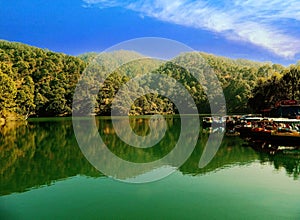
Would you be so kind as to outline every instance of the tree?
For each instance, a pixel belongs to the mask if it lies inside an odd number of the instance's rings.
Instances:
[[[291,91],[288,97],[294,100],[297,98],[300,98],[299,95],[300,77],[300,66],[298,66],[292,65],[287,71],[284,75],[282,79],[284,85],[286,90]]]
[[[17,91],[16,86],[13,80],[7,75],[2,72],[0,68],[0,111],[7,109],[13,109],[11,108],[15,107],[15,99]]]
[[[16,98],[17,110],[18,113],[22,115],[26,115],[26,119],[31,114],[35,107],[36,106],[34,102],[34,94],[35,88],[34,83],[31,77],[30,76],[26,76],[21,86],[18,90]]]

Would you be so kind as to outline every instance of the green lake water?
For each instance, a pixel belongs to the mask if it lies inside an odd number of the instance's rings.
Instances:
[[[154,182],[139,184],[125,183],[106,176],[93,167],[83,154],[77,143],[70,118],[55,118],[53,119],[37,119],[29,121],[27,125],[1,128],[0,137],[0,219],[300,219],[300,156],[292,154],[285,155],[281,154],[272,155],[254,150],[238,137],[224,137],[220,148],[210,163],[202,169],[198,165],[210,132],[201,128],[195,149],[184,164],[177,168],[175,172],[165,178]],[[137,149],[127,145],[119,139],[109,118],[97,118],[97,123],[99,134],[112,152],[125,160],[140,163],[147,163],[158,159],[168,154],[175,145],[181,133],[180,124],[180,118],[170,117],[166,119],[168,128],[163,139],[152,148],[144,149]],[[136,134],[144,136],[150,133],[147,118],[134,118],[129,121]],[[107,161],[108,165],[123,170],[119,164],[111,164]],[[125,119],[120,118],[120,127]],[[157,127],[161,126],[158,120]]]

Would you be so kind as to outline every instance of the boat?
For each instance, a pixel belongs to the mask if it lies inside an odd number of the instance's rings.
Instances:
[[[270,153],[274,153],[279,151],[283,152],[288,152],[291,150],[300,150],[300,106],[298,101],[292,100],[284,100],[276,103],[274,108],[270,109],[268,117],[259,115],[246,115],[241,117],[239,125],[235,126],[235,130],[239,132],[241,137],[245,139],[253,148],[263,150],[269,151]]]
[[[212,123],[212,117],[203,117],[202,120],[202,124],[204,128],[206,128],[211,127]]]
[[[300,119],[278,118],[255,118],[251,117],[241,122],[241,124],[235,127],[235,130],[239,132],[241,137],[249,141],[256,142],[254,141],[262,142],[266,142],[272,145],[277,145],[275,146],[281,145],[300,146]]]
[[[300,119],[300,101],[294,100],[280,100],[282,101],[277,101],[274,106],[274,107],[268,109],[264,111],[265,116],[276,118],[283,118],[296,119]]]
[[[300,148],[300,133],[296,131],[292,130],[288,131],[272,130],[259,130],[255,129],[250,132],[250,133],[248,137],[253,141],[264,141],[273,145],[282,146],[287,146],[285,145],[292,146],[299,146]]]
[[[224,127],[228,128],[232,130],[239,120],[241,116],[239,115],[231,115],[229,116],[221,116],[203,117],[202,120],[202,124],[204,128],[211,127],[211,126],[216,127]]]
[[[226,122],[226,118],[228,117],[224,116],[225,117],[217,116],[213,116],[211,117],[203,117],[202,120],[202,124],[204,128],[210,127],[214,126],[213,127],[217,126],[215,127],[224,127]]]

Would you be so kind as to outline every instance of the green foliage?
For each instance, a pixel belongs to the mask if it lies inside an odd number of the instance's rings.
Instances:
[[[2,110],[9,109],[10,109],[15,106],[15,99],[14,101],[17,91],[16,86],[13,80],[7,75],[2,72],[0,68],[0,108],[0,113]]]
[[[89,63],[95,58],[96,58],[96,57],[98,54],[94,52],[89,52],[91,53],[85,53],[78,56],[78,58],[79,58],[84,61],[84,62]]]
[[[35,86],[33,81],[31,77],[30,76],[26,76],[23,81],[20,88],[18,90],[17,94],[16,101],[18,108],[17,107],[17,112],[22,115],[26,115],[28,116],[31,112],[31,111],[35,109],[34,96]]]
[[[171,81],[157,84],[155,78],[146,76],[150,73],[159,74],[164,76],[171,77],[181,84],[194,100],[199,113],[210,113],[209,101],[223,92],[226,100],[227,112],[232,113],[248,112],[250,108],[255,111],[280,99],[284,98],[299,99],[300,94],[299,89],[299,64],[286,68],[278,64],[254,62],[242,59],[235,60],[199,52],[195,52],[182,54],[169,62],[164,62],[147,58],[133,51],[119,51],[99,54],[91,53],[80,55],[78,58],[33,47],[18,43],[0,41],[0,69],[1,103],[0,110],[7,110],[25,116],[59,116],[71,114],[74,93],[79,78],[83,72],[88,73],[88,77],[81,82],[82,90],[80,96],[85,97],[88,91],[97,96],[89,102],[87,108],[95,105],[94,113],[101,115],[110,115],[112,103],[121,114],[137,115],[158,114],[175,114],[178,110],[172,101],[168,98],[171,94],[179,96],[184,93]],[[133,78],[145,76],[129,89],[124,89],[124,85],[132,80]],[[166,91],[164,94],[157,94],[150,91],[151,86],[156,86],[160,89]],[[131,106],[129,110],[124,108],[123,104],[130,102]],[[137,99],[135,94],[145,94]],[[99,78],[104,80],[103,85],[99,83]],[[77,108],[85,107],[78,103]],[[117,95],[122,87],[121,93]],[[187,109],[192,107],[186,105]]]
[[[300,100],[300,66],[291,65],[289,68],[283,69],[281,74],[277,73],[268,78],[264,80],[263,79],[259,80],[257,86],[253,88],[252,92],[252,96],[248,102],[249,106],[256,112],[257,112],[263,109],[268,108],[274,105],[277,101],[291,99],[295,100]]]
[[[276,74],[276,71],[285,69],[280,65],[276,64],[272,65],[269,63],[264,63],[256,62],[245,60],[240,59],[234,60],[227,58],[201,53],[201,54],[217,76],[222,85],[227,106],[227,111],[230,113],[241,113],[250,111],[248,104],[248,100],[252,97],[252,91],[259,81],[261,79],[267,78],[272,75]]]
[[[13,43],[4,41],[0,41],[0,52],[1,90],[1,107],[27,117],[30,115],[43,116],[49,116],[64,115],[71,114],[72,98],[78,79],[86,64],[81,60],[77,58],[62,54],[48,51],[18,43]]]
[[[284,84],[285,92],[286,92],[288,97],[294,100],[296,99],[300,99],[300,66],[297,66],[291,65],[289,69],[285,72],[283,77],[282,78],[282,83]]]

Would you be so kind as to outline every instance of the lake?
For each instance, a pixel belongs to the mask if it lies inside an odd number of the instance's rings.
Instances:
[[[25,125],[5,127],[1,128],[0,141],[0,176],[0,219],[300,219],[300,156],[296,154],[271,154],[256,151],[250,147],[239,137],[224,137],[220,147],[211,161],[204,168],[199,168],[198,164],[210,134],[209,130],[200,128],[199,136],[196,140],[196,145],[185,162],[171,174],[164,178],[153,182],[137,184],[124,182],[108,177],[98,170],[87,160],[77,142],[74,132],[71,118],[52,118],[50,119],[32,119]],[[180,137],[181,129],[181,122],[179,117],[166,117],[167,129],[163,139],[153,147],[144,149],[131,147],[119,138],[114,129],[111,119],[106,117],[100,117],[96,119],[99,133],[111,152],[126,161],[131,161],[137,163],[148,163],[170,154]],[[130,123],[131,127],[137,135],[144,136],[149,134],[148,118],[131,118]],[[113,163],[107,158],[102,158],[106,165],[120,171],[128,178],[135,178],[143,173],[136,174],[128,172],[121,164]],[[126,122],[126,118],[119,118],[120,128]],[[155,126],[160,127],[162,120],[157,120]],[[154,167],[158,172],[164,167]],[[193,141],[193,137],[189,137],[186,142]]]

